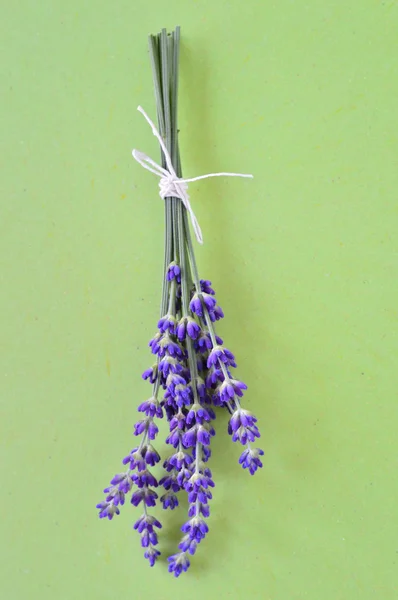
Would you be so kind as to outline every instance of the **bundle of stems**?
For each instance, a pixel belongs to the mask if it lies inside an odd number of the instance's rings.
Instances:
[[[155,336],[148,342],[156,362],[142,374],[153,385],[151,397],[137,407],[143,418],[136,423],[134,433],[141,440],[122,461],[128,469],[115,475],[105,490],[106,498],[97,505],[100,517],[111,519],[118,514],[128,492],[132,492],[131,503],[136,506],[141,505],[143,512],[133,527],[140,533],[145,556],[152,567],[160,555],[156,528],[161,528],[161,522],[148,512],[148,508],[155,506],[159,496],[155,489],[159,487],[164,488],[159,500],[165,510],[178,507],[180,493],[187,493],[189,505],[188,519],[181,528],[183,534],[176,553],[168,557],[169,569],[177,577],[190,566],[189,555],[195,554],[198,545],[208,532],[209,503],[214,482],[208,464],[211,455],[210,442],[216,431],[212,424],[216,417],[215,407],[229,412],[228,432],[234,442],[239,442],[245,447],[238,462],[253,475],[262,464],[260,457],[263,451],[251,445],[259,435],[255,415],[241,407],[241,399],[247,386],[232,375],[232,369],[236,368],[235,358],[216,334],[215,323],[225,315],[217,303],[211,281],[200,279],[198,271],[186,209],[179,197],[165,197],[165,248],[160,317]],[[169,154],[176,174],[182,178],[178,141],[177,113],[180,31],[178,27],[169,36],[165,30],[149,39],[149,50],[152,68],[159,132]],[[163,462],[164,476],[158,481],[150,470],[161,458],[152,443],[159,431],[155,421],[165,415],[169,425],[169,434],[165,442],[172,447],[171,453]],[[162,167],[167,170],[167,161],[162,151]]]

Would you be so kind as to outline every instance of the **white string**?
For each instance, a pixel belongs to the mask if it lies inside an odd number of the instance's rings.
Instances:
[[[160,190],[159,194],[162,199],[169,197],[179,198],[186,208],[190,216],[192,225],[197,241],[203,245],[203,239],[200,226],[190,204],[188,192],[188,183],[212,177],[226,176],[231,177],[236,177],[253,178],[252,174],[229,173],[227,172],[213,173],[187,179],[179,178],[176,173],[173,167],[170,155],[159,133],[154,124],[140,105],[138,110],[144,117],[151,127],[154,136],[158,139],[165,158],[167,169],[163,168],[144,153],[134,149],[132,152],[133,157],[140,165],[160,178],[159,186]]]

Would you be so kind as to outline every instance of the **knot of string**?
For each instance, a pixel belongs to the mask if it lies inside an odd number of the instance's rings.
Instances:
[[[134,149],[132,152],[133,157],[141,166],[159,177],[159,194],[162,199],[171,197],[180,199],[188,212],[197,241],[201,244],[203,244],[202,232],[200,226],[191,206],[188,191],[188,183],[212,177],[218,177],[222,176],[233,177],[254,178],[251,174],[232,173],[224,172],[207,174],[189,179],[183,178],[179,178],[173,167],[170,155],[156,127],[152,121],[140,105],[138,110],[144,117],[150,126],[153,134],[158,140],[162,150],[167,168],[163,168],[144,153]]]

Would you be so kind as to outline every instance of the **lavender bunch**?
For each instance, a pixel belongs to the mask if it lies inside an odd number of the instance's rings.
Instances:
[[[145,557],[152,567],[160,555],[156,530],[161,528],[161,522],[148,512],[159,500],[163,508],[173,510],[179,505],[179,494],[187,494],[189,503],[188,518],[181,528],[183,534],[176,553],[168,558],[169,570],[177,577],[190,566],[189,556],[194,555],[198,545],[208,533],[209,504],[215,484],[208,463],[211,456],[211,439],[215,434],[213,423],[216,417],[215,408],[229,412],[228,432],[234,442],[239,442],[244,448],[238,462],[253,475],[262,465],[263,450],[251,446],[260,435],[253,414],[241,406],[241,400],[247,385],[234,377],[232,372],[236,367],[235,357],[216,333],[215,323],[225,316],[218,304],[210,281],[199,278],[186,210],[179,198],[165,197],[165,248],[161,310],[156,333],[149,343],[155,362],[141,376],[152,385],[152,396],[137,407],[142,416],[134,426],[134,434],[141,440],[122,461],[127,469],[115,475],[105,490],[105,499],[97,505],[100,518],[112,519],[114,515],[118,515],[127,495],[132,491],[130,501],[135,507],[141,505],[142,513],[133,526],[140,535]],[[169,153],[176,173],[181,178],[181,170],[177,134],[177,109],[179,42],[179,27],[169,36],[164,29],[158,36],[150,36],[149,43],[157,108],[159,131]],[[166,441],[171,450],[163,462],[164,474],[158,481],[150,469],[159,463],[160,456],[152,444],[158,433],[157,419],[167,418],[169,429]],[[162,167],[166,168],[166,160],[162,153]]]

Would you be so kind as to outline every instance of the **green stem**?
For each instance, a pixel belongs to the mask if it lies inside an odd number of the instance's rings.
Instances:
[[[158,121],[159,132],[163,139],[165,135],[165,122],[163,100],[161,77],[160,59],[159,50],[159,40],[157,36],[149,36],[149,52],[152,69],[153,80]],[[169,200],[165,200],[165,243],[164,262],[162,286],[162,294],[160,314],[161,318],[164,315],[167,307],[169,292],[169,283],[166,276],[167,269],[172,259],[172,217],[171,204]],[[163,154],[162,152],[162,166],[166,166]]]

